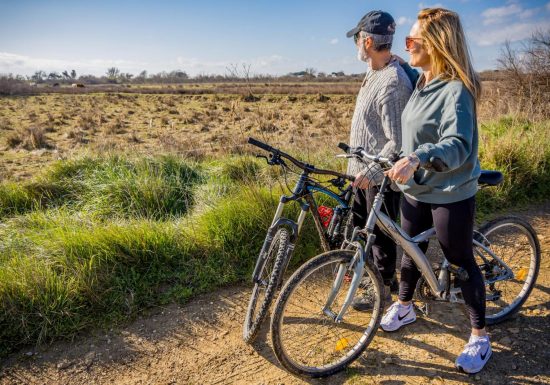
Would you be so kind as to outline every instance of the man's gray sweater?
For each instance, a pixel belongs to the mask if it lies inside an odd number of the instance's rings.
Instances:
[[[401,149],[402,142],[401,123],[401,114],[412,92],[413,87],[406,73],[396,60],[392,60],[388,65],[379,70],[368,70],[356,100],[356,104],[351,126],[350,145],[354,147],[361,146],[370,154],[379,154],[383,156],[387,156],[393,153],[398,153]],[[365,165],[355,159],[351,159],[348,164],[347,174],[355,175],[365,169]],[[383,175],[379,166],[372,164],[369,168],[369,176],[378,184],[382,183]]]

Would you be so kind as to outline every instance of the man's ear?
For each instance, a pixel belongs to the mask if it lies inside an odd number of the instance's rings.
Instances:
[[[372,37],[368,36],[364,39],[364,44],[365,44],[367,49],[372,47],[373,43]]]

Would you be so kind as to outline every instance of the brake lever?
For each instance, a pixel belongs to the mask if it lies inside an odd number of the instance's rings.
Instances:
[[[258,158],[264,158],[269,165],[270,163],[270,162],[267,156],[259,154],[256,154],[255,157]]]

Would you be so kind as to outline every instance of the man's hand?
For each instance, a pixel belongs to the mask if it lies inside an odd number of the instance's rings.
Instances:
[[[367,174],[368,174],[368,168],[367,168],[360,172],[356,175],[355,180],[352,184],[352,186],[353,186],[360,189],[366,189],[372,187],[374,184]]]
[[[400,184],[404,184],[411,178],[418,167],[420,163],[420,161],[416,155],[417,154],[412,153],[412,154],[397,161],[391,169],[385,172],[391,179]]]

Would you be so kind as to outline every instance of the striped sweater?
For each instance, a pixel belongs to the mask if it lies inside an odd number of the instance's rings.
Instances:
[[[398,153],[401,149],[402,142],[401,127],[401,114],[412,92],[413,87],[406,73],[396,60],[392,60],[388,65],[379,70],[369,69],[358,94],[351,126],[350,145],[354,147],[361,146],[370,154],[379,154],[383,156],[387,156],[393,153]],[[365,168],[362,163],[354,159],[350,159],[347,170],[348,174],[355,175]],[[377,184],[381,183],[383,176],[378,165],[371,165],[369,175]]]

